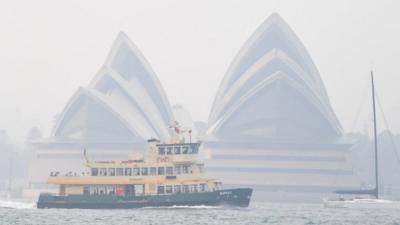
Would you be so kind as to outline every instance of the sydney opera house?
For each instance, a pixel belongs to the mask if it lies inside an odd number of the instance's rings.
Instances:
[[[351,145],[344,137],[342,128],[332,108],[326,91],[318,71],[311,58],[299,39],[279,15],[273,14],[261,25],[243,46],[231,64],[221,83],[215,98],[208,123],[209,127],[206,145],[212,149],[212,161],[208,164],[215,176],[224,177],[225,183],[243,186],[252,184],[258,194],[265,192],[266,197],[270,191],[274,193],[269,197],[292,198],[292,193],[301,193],[307,198],[308,193],[328,193],[337,189],[358,187],[359,183],[346,159],[346,154]]]
[[[119,158],[124,157],[134,149],[143,149],[145,141],[150,138],[157,138],[163,140],[170,138],[171,132],[168,126],[175,121],[171,106],[160,83],[148,62],[136,47],[122,31],[114,43],[107,59],[103,66],[88,86],[79,88],[71,98],[57,118],[50,137],[43,140],[38,140],[33,143],[36,148],[35,160],[31,164],[31,184],[41,184],[46,178],[48,171],[68,172],[73,164],[74,168],[82,168],[82,153],[84,148],[88,148],[88,154],[93,158]]]
[[[259,27],[243,46],[231,64],[221,83],[213,104],[209,117],[206,134],[197,137],[204,142],[204,151],[211,152],[211,157],[207,162],[208,172],[220,178],[228,186],[253,186],[257,196],[279,196],[285,198],[290,198],[300,193],[305,196],[319,194],[323,195],[337,189],[359,187],[360,183],[346,160],[346,155],[351,145],[344,137],[341,126],[330,104],[329,98],[317,69],[302,43],[290,28],[277,14],[273,14]],[[142,149],[146,139],[155,138],[166,140],[172,135],[169,127],[175,120],[193,126],[190,116],[181,106],[172,107],[160,83],[150,65],[138,49],[122,32],[117,38],[104,65],[88,86],[79,88],[59,114],[50,138],[35,141],[35,158],[31,164],[31,183],[40,186],[50,171],[56,170],[66,172],[73,166],[80,169],[83,164],[82,149],[87,148],[91,158],[123,158],[129,151]],[[183,115],[185,122],[180,121]]]

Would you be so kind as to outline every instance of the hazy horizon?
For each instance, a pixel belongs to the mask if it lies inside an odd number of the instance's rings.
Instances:
[[[60,112],[77,89],[88,84],[103,64],[114,40],[120,31],[124,31],[139,48],[153,68],[163,87],[171,104],[181,104],[191,113],[193,120],[207,121],[208,116],[218,87],[225,73],[236,54],[248,38],[269,15],[276,12],[287,22],[303,43],[320,72],[335,112],[345,131],[364,130],[371,117],[369,85],[369,76],[371,68],[375,72],[377,90],[388,121],[393,131],[400,132],[400,108],[397,84],[400,80],[397,75],[399,71],[396,64],[400,56],[400,16],[398,12],[400,1],[307,1],[303,2],[291,1],[254,1],[250,4],[245,1],[204,1],[200,2],[174,1],[151,1],[141,2],[115,1],[111,2],[85,1],[58,2],[43,0],[34,2],[24,1],[2,2],[0,9],[0,24],[2,31],[0,38],[0,64],[2,71],[0,78],[0,129],[7,130],[11,139],[21,140],[31,126],[39,126],[48,136],[55,115]],[[355,119],[359,112],[359,120]]]

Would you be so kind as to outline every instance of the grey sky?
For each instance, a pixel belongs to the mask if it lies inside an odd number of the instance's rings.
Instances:
[[[265,0],[241,1],[233,0],[207,1],[69,1],[40,0],[36,1],[0,1],[0,129],[8,129],[12,139],[20,139],[29,127],[38,124],[48,135],[54,115],[61,110],[78,87],[87,85],[101,67],[118,32],[122,29],[139,48],[152,66],[161,82],[172,104],[179,103],[191,112],[193,119],[206,121],[219,84],[233,58],[250,35],[271,13],[276,12],[282,16],[300,38],[309,52],[321,74],[331,100],[333,107],[346,131],[353,129],[355,117],[363,98],[367,98],[364,103],[356,129],[363,129],[362,124],[368,122],[370,116],[368,85],[370,68],[376,72],[377,87],[386,116],[394,130],[400,131],[400,91],[399,87],[400,63],[400,1],[319,1],[269,1]]]

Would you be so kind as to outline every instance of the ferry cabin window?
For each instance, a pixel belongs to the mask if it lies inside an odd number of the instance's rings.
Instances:
[[[142,176],[147,176],[148,174],[148,168],[141,168],[141,172]]]
[[[175,185],[174,188],[174,193],[180,193],[181,191],[181,185]]]
[[[115,195],[115,186],[111,185],[106,186],[94,185],[92,186],[87,186],[87,188],[88,194],[93,195]],[[85,189],[84,190],[85,192]]]
[[[130,168],[125,168],[125,176],[131,176],[132,174],[132,169]]]
[[[182,170],[182,166],[180,165],[176,165],[175,168],[175,174],[181,174]]]
[[[158,167],[158,175],[164,175],[165,174],[164,167]]]
[[[189,165],[183,165],[182,168],[182,172],[183,174],[187,174],[193,172],[191,170],[191,166]]]
[[[116,171],[116,176],[123,176],[124,175],[124,171],[123,168],[117,168]]]
[[[100,168],[99,171],[99,175],[102,176],[107,176],[107,169],[105,168]]]
[[[140,176],[140,168],[133,168],[133,176]]]
[[[198,192],[197,184],[194,184],[190,186],[190,191],[193,192]]]
[[[187,192],[185,193],[189,192],[189,185],[183,185],[183,189],[182,192]]]
[[[97,186],[91,186],[89,187],[90,195],[98,195],[98,191]]]
[[[180,154],[181,150],[180,146],[175,146],[174,149],[174,154]]]
[[[115,186],[107,186],[106,189],[107,195],[115,195]]]
[[[198,168],[200,173],[204,173],[204,165],[202,164],[198,164]]]
[[[203,192],[206,191],[206,184],[200,184],[199,187],[199,191]]]
[[[183,146],[182,149],[182,154],[188,154],[189,148],[188,146]]]
[[[155,167],[150,167],[149,170],[149,175],[157,175],[157,168]]]
[[[159,147],[158,152],[159,155],[164,155],[165,153],[165,147]]]
[[[219,190],[221,187],[222,183],[220,182],[214,182],[215,186],[215,190]]]
[[[173,167],[166,167],[166,175],[172,175],[173,173]]]
[[[173,151],[173,148],[171,147],[167,147],[167,155],[171,155]]]
[[[88,186],[84,186],[83,190],[83,194],[86,195],[90,195],[90,187]]]
[[[108,168],[108,176],[115,176],[115,168]]]
[[[195,147],[197,146],[190,146],[189,150],[189,154],[196,154],[198,152],[198,148]]]
[[[144,194],[145,189],[144,185],[140,184],[136,185],[134,185],[134,188],[135,196],[143,196]]]
[[[134,196],[135,194],[135,190],[134,185],[126,185],[125,188],[125,196]]]
[[[94,176],[98,176],[98,168],[91,168],[91,175]]]
[[[168,194],[172,193],[173,189],[171,185],[167,185],[165,188],[165,192]]]
[[[164,194],[164,186],[158,186],[157,193],[160,194]]]
[[[98,190],[99,195],[105,195],[106,193],[106,188],[104,186],[100,186],[99,185]]]

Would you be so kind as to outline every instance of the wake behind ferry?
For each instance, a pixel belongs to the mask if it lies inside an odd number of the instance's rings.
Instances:
[[[62,176],[57,173],[49,174],[48,183],[59,185],[59,194],[41,193],[37,203],[37,208],[71,208],[94,209],[119,209],[150,207],[189,206],[198,206],[202,205],[209,206],[232,206],[245,207],[249,205],[253,189],[248,188],[226,189],[220,189],[222,183],[203,174],[204,164],[197,161],[200,143],[185,143],[181,142],[165,144],[155,139],[150,139],[145,154],[131,154],[126,161],[91,161],[87,159],[85,149],[86,166],[90,171],[81,175],[67,174]]]

